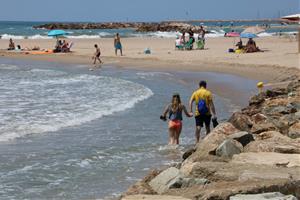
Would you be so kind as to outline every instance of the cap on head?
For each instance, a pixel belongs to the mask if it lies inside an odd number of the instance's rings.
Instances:
[[[93,46],[97,48],[99,46],[96,44]]]
[[[206,81],[203,80],[199,82],[199,87],[203,87],[206,88],[207,86],[207,85]]]

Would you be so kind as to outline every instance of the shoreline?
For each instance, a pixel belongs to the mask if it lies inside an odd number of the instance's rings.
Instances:
[[[225,73],[268,82],[278,82],[300,74],[300,66],[299,68],[300,55],[297,51],[297,42],[289,39],[290,38],[268,37],[257,38],[256,43],[265,51],[256,53],[242,54],[228,53],[227,49],[233,46],[235,39],[231,38],[208,38],[206,44],[205,50],[180,51],[174,49],[174,40],[166,38],[123,38],[122,43],[124,47],[124,57],[114,56],[113,42],[113,38],[87,39],[72,39],[74,46],[71,53],[63,54],[31,55],[20,52],[12,52],[0,50],[0,56],[13,59],[25,59],[60,63],[81,64],[93,66],[91,58],[94,52],[93,44],[100,44],[104,66],[114,66],[126,68],[149,70],[176,71],[189,71],[210,72]],[[19,39],[21,40],[15,40],[15,44],[19,44],[23,47],[30,47],[37,44],[42,49],[50,49],[55,44],[55,40],[32,39],[34,40]],[[0,49],[6,49],[7,40],[0,40]],[[143,53],[146,47],[150,48],[152,52],[149,56]]]
[[[283,66],[261,65],[257,65],[253,64],[251,65],[235,63],[230,64],[226,63],[210,63],[210,62],[201,64],[200,69],[198,64],[179,62],[169,61],[165,61],[154,59],[128,58],[129,57],[103,57],[104,62],[103,66],[113,66],[128,69],[142,70],[153,71],[157,70],[164,71],[179,71],[202,72],[207,72],[222,73],[240,76],[246,78],[261,80],[267,81],[272,83],[277,82],[290,77],[296,73],[294,72],[300,71],[295,68],[291,68],[287,69]],[[68,55],[65,57],[61,57],[61,55],[56,55],[46,56],[41,55],[37,56],[33,55],[26,55],[22,54],[18,55],[13,55],[9,53],[0,53],[4,58],[8,59],[29,60],[38,61],[53,62],[71,64],[81,64],[91,66],[87,61],[89,60],[84,56],[79,57],[76,55]],[[286,71],[283,73],[281,72]]]
[[[223,73],[236,75],[247,78],[272,82],[278,82],[291,79],[296,76],[299,77],[299,68],[292,67],[287,64],[290,62],[281,62],[274,64],[277,61],[267,60],[268,64],[259,64],[262,55],[267,57],[267,59],[271,59],[270,56],[277,56],[272,54],[264,54],[260,53],[244,55],[234,55],[234,58],[227,60],[222,60],[220,52],[215,56],[209,55],[199,60],[192,57],[202,51],[170,51],[170,49],[164,49],[164,45],[161,47],[156,47],[161,52],[163,52],[163,57],[155,53],[155,54],[148,57],[145,55],[137,53],[137,48],[136,48],[123,57],[116,57],[110,54],[105,54],[103,57],[105,64],[104,66],[114,66],[126,69],[170,71],[211,72]],[[84,47],[88,47],[98,40],[83,40],[81,44],[79,42],[80,48],[76,48],[74,53],[68,54],[38,55],[28,55],[24,54],[0,52],[0,55],[7,59],[24,59],[60,63],[83,64],[88,66],[91,61],[90,56],[92,52],[89,48],[87,51]],[[244,59],[240,60],[237,56],[244,56],[251,59],[258,58],[258,61],[254,62],[247,62],[248,60]],[[292,54],[288,51],[284,51],[278,59],[287,58]],[[178,189],[170,192],[170,193],[175,192],[174,195],[179,195],[183,190]],[[188,57],[186,59],[181,60],[180,57],[176,57],[176,55],[183,55]],[[182,193],[189,198],[193,192],[189,193],[190,192]],[[109,39],[107,39],[105,45],[111,45]],[[171,43],[171,40],[162,39],[164,42]],[[155,42],[162,41],[161,39],[155,40]],[[211,163],[213,167],[216,163]],[[125,43],[129,41],[124,39]],[[225,57],[229,55],[224,53]],[[299,54],[291,53],[297,55],[299,58]],[[108,49],[108,46],[103,47]],[[206,191],[202,190],[204,194]],[[79,53],[82,49],[83,52]],[[47,44],[49,46],[49,40]],[[168,53],[169,50],[171,54]],[[288,98],[284,96],[283,98]],[[196,157],[197,155],[192,156]]]

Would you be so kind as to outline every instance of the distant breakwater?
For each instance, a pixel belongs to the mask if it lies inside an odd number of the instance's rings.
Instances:
[[[65,30],[71,29],[75,30],[94,29],[119,29],[130,28],[135,29],[136,32],[153,32],[160,31],[164,32],[177,31],[189,31],[191,30],[196,31],[200,29],[200,26],[197,26],[186,23],[171,22],[153,23],[149,23],[141,22],[129,23],[114,22],[110,23],[50,23],[34,26],[33,27],[33,28],[38,29],[45,29],[49,30],[58,29],[67,29]]]

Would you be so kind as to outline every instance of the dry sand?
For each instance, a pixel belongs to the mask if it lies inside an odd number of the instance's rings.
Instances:
[[[273,81],[274,82],[296,75],[300,75],[299,56],[296,39],[284,38],[275,37],[264,37],[255,39],[257,44],[264,52],[242,54],[228,53],[228,48],[233,48],[238,39],[230,38],[207,38],[205,50],[180,51],[174,49],[174,39],[158,38],[122,38],[124,57],[114,55],[113,38],[85,39],[73,39],[74,45],[72,49],[72,53],[65,54],[37,55],[27,55],[23,53],[9,52],[1,50],[0,55],[7,57],[18,59],[28,59],[81,64],[91,65],[92,61],[91,58],[94,51],[93,44],[99,44],[102,52],[102,58],[106,66],[114,65],[115,66],[140,69],[161,70],[209,71],[214,72],[228,73],[259,80]],[[38,39],[34,40],[26,39],[21,40],[15,40],[16,44],[25,47],[39,46],[43,49],[52,49],[55,43],[55,39]],[[5,49],[8,45],[8,40],[1,39],[0,42],[0,49]],[[144,55],[143,50],[148,47],[153,52],[149,55]]]

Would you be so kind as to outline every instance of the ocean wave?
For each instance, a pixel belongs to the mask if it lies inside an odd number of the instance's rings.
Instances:
[[[0,90],[2,91],[0,95],[0,106],[7,108],[0,110],[0,117],[2,126],[0,126],[0,141],[7,141],[22,137],[31,134],[38,134],[56,131],[62,128],[66,127],[79,125],[96,119],[132,108],[135,104],[148,98],[154,93],[148,88],[140,84],[125,80],[115,78],[83,74],[70,74],[58,72],[54,70],[40,70],[36,69],[27,71],[17,70],[6,71],[0,75]]]
[[[276,35],[274,34],[276,33],[271,33],[263,32],[256,35],[259,37],[268,37]]]
[[[38,34],[29,36],[19,35],[4,34],[0,36],[2,37],[0,38],[5,39],[11,39],[9,38],[17,40],[20,39],[52,39],[52,38],[47,36]]]
[[[179,37],[183,34],[179,32],[163,32],[159,31],[157,32],[137,32],[127,33],[123,36],[126,37],[142,37],[161,38],[174,38]],[[91,31],[88,32],[92,34],[80,34],[73,32],[71,32],[71,34],[66,36],[66,38],[75,39],[91,39],[106,38],[110,38],[114,37],[114,33],[106,32],[102,32],[94,33]],[[49,37],[47,36],[47,32],[40,34],[31,35],[27,36],[23,35],[3,34],[1,35],[2,39],[8,39],[12,38],[13,39],[53,39],[53,37]],[[204,36],[207,38],[211,38],[224,37],[225,32],[222,30],[211,30]],[[260,37],[264,37],[273,36],[277,34],[275,33],[270,33],[264,32],[257,35]],[[292,32],[281,32],[281,34],[288,34],[292,35],[298,32],[296,32],[290,31]],[[198,35],[196,32],[193,36],[197,39]]]

